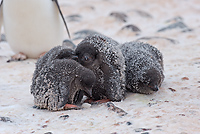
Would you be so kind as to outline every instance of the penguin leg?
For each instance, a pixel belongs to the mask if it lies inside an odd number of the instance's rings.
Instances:
[[[14,55],[10,57],[12,58],[7,61],[7,62],[16,61],[20,61],[28,59],[27,58],[27,56],[21,52],[18,53]]]
[[[106,103],[112,101],[109,99],[103,99],[95,101],[96,100],[91,99],[87,99],[83,102],[91,104],[99,104]]]
[[[70,104],[69,104],[65,104],[64,109],[65,110],[80,110],[82,108],[76,105]]]

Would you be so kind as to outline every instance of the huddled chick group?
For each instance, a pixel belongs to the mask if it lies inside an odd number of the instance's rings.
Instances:
[[[149,94],[158,91],[164,78],[163,69],[163,58],[161,52],[156,48],[146,43],[138,42],[131,42],[120,44],[112,39],[100,34],[95,34],[88,36],[80,42],[74,51],[63,46],[59,46],[52,49],[37,61],[35,70],[32,81],[31,92],[34,97],[34,104],[39,108],[46,108],[53,111],[71,108],[76,108],[81,105],[83,96],[85,95],[90,99],[95,101],[105,99],[112,101],[120,101],[124,99],[126,90],[138,93]]]

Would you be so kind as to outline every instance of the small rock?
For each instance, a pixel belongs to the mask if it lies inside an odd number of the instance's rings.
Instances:
[[[83,103],[82,106],[82,108],[90,108],[91,106],[91,104],[87,103]]]
[[[134,10],[136,13],[143,17],[150,18],[152,18],[152,16],[148,13],[144,11],[138,10]]]
[[[128,125],[132,125],[132,123],[130,122],[125,123]]]
[[[116,19],[122,22],[127,22],[127,18],[128,18],[126,14],[121,12],[111,12],[110,15],[111,16],[115,17]]]
[[[68,21],[80,21],[81,20],[81,16],[77,14],[73,14],[75,15],[70,15],[66,17]]]
[[[189,80],[189,78],[187,77],[184,77],[180,79],[184,80]]]
[[[188,26],[184,23],[180,21],[178,22],[176,22],[169,25],[165,27],[158,30],[157,32],[162,32],[173,29],[180,28],[178,29],[183,29],[183,31],[187,32],[188,31],[192,31],[192,29],[188,28]]]
[[[65,120],[69,118],[69,115],[65,115],[58,117],[61,118]]]
[[[48,125],[43,125],[42,128],[46,128],[47,126]]]
[[[0,117],[0,121],[5,122],[14,122],[12,121],[11,121],[9,117]]]
[[[137,26],[130,24],[125,26],[120,30],[125,30],[125,29],[129,30],[133,32],[140,32],[141,31]]]
[[[139,128],[135,129],[135,132],[140,132],[149,131],[153,129],[145,128]]]
[[[176,90],[172,88],[167,88],[173,92],[176,92]]]
[[[157,104],[157,102],[154,102],[146,104],[150,107],[156,104]]]
[[[123,116],[127,115],[129,113],[126,112],[122,109],[117,107],[111,102],[107,102],[106,105],[107,106],[109,110],[116,112],[118,115]]]
[[[47,133],[43,133],[46,134],[54,134],[51,132],[45,132]]]
[[[185,116],[185,114],[178,114],[181,116]]]

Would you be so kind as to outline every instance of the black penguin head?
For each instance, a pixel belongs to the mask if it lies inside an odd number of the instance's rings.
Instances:
[[[92,88],[95,83],[96,79],[95,75],[94,74],[91,70],[87,69],[88,68],[81,67],[80,69],[79,67],[78,73],[74,76],[76,77],[72,80],[71,85],[71,87],[69,87],[73,90],[72,91],[70,96],[72,96],[71,100],[73,104],[78,104],[80,103],[82,99],[84,94],[88,97],[91,98],[92,96]]]
[[[97,50],[91,45],[87,42],[86,43],[80,44],[78,45],[75,51],[75,52],[78,57],[78,59],[79,63],[80,63],[84,66],[88,66],[92,64],[93,64],[93,63],[96,58],[97,54]]]
[[[162,82],[162,75],[160,71],[154,68],[150,69],[143,74],[143,80],[141,81],[139,81],[138,86],[140,87],[140,91],[139,92],[146,94],[150,94],[158,91],[160,86]]]
[[[91,97],[92,97],[92,88],[96,81],[96,77],[94,73],[90,70],[85,68],[84,70],[80,72],[80,83],[82,87],[82,90],[85,92],[86,96]]]
[[[78,58],[75,54],[74,50],[70,49],[62,49],[56,57],[56,59],[72,59],[77,61],[78,59]]]

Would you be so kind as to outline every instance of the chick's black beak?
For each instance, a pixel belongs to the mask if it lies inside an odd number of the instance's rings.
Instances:
[[[89,56],[84,56],[85,61],[88,61],[89,60]]]
[[[85,91],[86,95],[87,96],[91,98],[92,96],[92,89],[89,89]]]
[[[151,88],[152,90],[156,92],[157,90],[158,92],[159,88],[158,86],[155,86]]]

